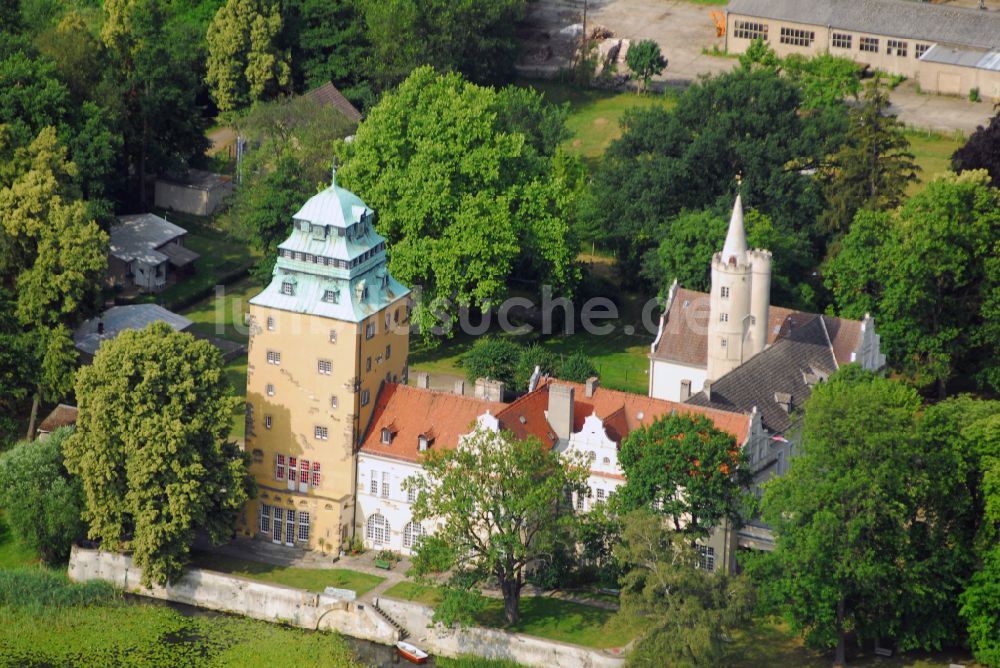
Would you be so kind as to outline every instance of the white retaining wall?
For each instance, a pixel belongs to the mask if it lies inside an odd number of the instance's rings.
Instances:
[[[544,668],[571,666],[575,668],[621,668],[624,664],[624,659],[608,652],[501,630],[472,627],[464,629],[453,629],[432,625],[433,610],[423,605],[391,598],[379,597],[378,606],[412,633],[411,642],[433,654],[455,657],[467,655],[510,660],[529,666]]]
[[[147,588],[141,585],[142,572],[127,555],[73,547],[67,575],[74,581],[107,580],[131,593],[220,611],[234,613],[266,621],[284,623],[303,628],[335,631],[347,635],[384,644],[394,644],[398,639],[398,631],[368,606],[325,594],[318,594],[294,588],[254,581],[202,569],[188,569],[178,581],[170,585]]]

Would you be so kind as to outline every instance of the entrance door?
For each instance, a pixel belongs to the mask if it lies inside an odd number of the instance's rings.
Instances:
[[[286,511],[286,512],[285,546],[294,546],[296,511],[290,509]]]
[[[273,513],[272,536],[272,542],[279,544],[282,542],[282,531],[284,516],[284,510],[275,506]]]

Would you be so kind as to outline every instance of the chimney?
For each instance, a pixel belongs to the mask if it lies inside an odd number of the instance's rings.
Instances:
[[[685,402],[690,398],[691,394],[691,386],[692,384],[690,380],[682,380],[679,398],[681,402]]]
[[[475,385],[474,395],[477,399],[489,401],[503,402],[505,393],[505,383],[487,378],[477,378]]]
[[[454,384],[454,393],[461,396],[464,395],[465,385],[465,380],[456,380]]]
[[[416,387],[424,389],[429,389],[429,374],[426,372],[419,372],[417,374]]]
[[[599,379],[596,375],[586,380],[586,385],[585,396],[592,399],[599,385]]]
[[[708,401],[712,400],[711,390],[712,382],[711,380],[706,380],[703,385],[703,391]]]
[[[553,384],[549,385],[548,408],[546,415],[548,422],[559,439],[568,440],[572,432],[574,417],[574,390],[571,386]]]
[[[97,334],[99,335],[103,335],[105,330],[103,320],[99,320],[97,324]]]

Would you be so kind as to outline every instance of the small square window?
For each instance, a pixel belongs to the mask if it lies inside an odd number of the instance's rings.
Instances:
[[[328,428],[324,426],[316,426],[314,429],[314,435],[316,439],[321,440],[328,440]]]
[[[318,360],[318,373],[325,375],[332,375],[332,362],[329,360]]]
[[[294,295],[294,287],[293,283],[285,281],[287,282],[282,282],[281,291],[282,295],[290,295],[288,296]]]
[[[407,503],[415,503],[417,496],[416,488],[415,490],[412,486],[407,489]]]
[[[329,303],[339,303],[339,291],[335,290],[325,290],[323,296],[323,301]]]
[[[392,435],[391,430],[387,428],[383,428],[381,432],[381,442],[384,444],[391,444],[392,439]]]
[[[730,288],[727,286],[722,286],[720,292],[722,298],[728,298],[730,295]]]
[[[268,364],[279,365],[281,364],[281,353],[277,351],[273,351],[269,350],[266,354],[266,360]]]
[[[728,322],[728,313],[720,313],[719,318],[719,322]]]
[[[274,396],[275,394],[275,386],[272,384],[267,384],[266,387],[266,394],[269,396]]]

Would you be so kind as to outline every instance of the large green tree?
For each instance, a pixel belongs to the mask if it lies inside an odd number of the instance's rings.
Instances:
[[[626,484],[616,492],[624,511],[643,509],[660,514],[670,521],[674,530],[695,538],[707,536],[711,529],[727,519],[737,522],[749,511],[747,489],[750,480],[746,457],[732,435],[717,428],[711,420],[699,414],[676,414],[657,419],[651,424],[632,431],[620,445],[619,461],[626,477]]]
[[[978,126],[975,132],[971,134],[965,144],[956,150],[952,156],[952,169],[956,172],[975,169],[984,169],[989,172],[993,186],[1000,187],[1000,107],[987,126]]]
[[[208,124],[198,103],[203,67],[200,57],[201,36],[193,32],[188,24],[170,21],[169,7],[161,0],[107,0],[104,4],[104,20],[101,37],[108,61],[105,103],[122,140],[124,168],[136,199],[143,205],[147,200],[148,176],[171,171],[178,171],[203,158],[207,143],[205,132]]]
[[[359,4],[367,27],[368,38],[373,48],[372,73],[381,87],[389,87],[401,81],[417,67],[428,65],[438,70],[459,72],[476,83],[508,83],[513,75],[518,46],[515,30],[526,9],[526,0],[360,0]]]
[[[955,375],[977,379],[980,384],[1000,388],[1000,348],[997,344],[994,314],[1000,302],[1000,270],[996,260],[1000,246],[1000,190],[989,186],[989,176],[982,170],[939,176],[895,213],[860,211],[839,251],[827,266],[825,278],[841,315],[858,319],[867,311],[876,316],[885,347],[893,365],[908,374],[918,385],[934,385],[942,399]]]
[[[372,49],[358,3],[353,0],[295,0],[287,3],[288,8],[284,16],[286,25],[294,35],[291,40],[293,77],[296,84],[307,90],[315,88],[327,82],[333,82],[346,97],[357,105],[373,103],[374,91],[368,76],[373,64],[370,60]]]
[[[409,478],[403,486],[418,493],[412,511],[415,522],[439,521],[432,540],[418,544],[418,557],[426,550],[444,550],[449,556],[443,563],[460,564],[455,574],[465,588],[473,587],[477,582],[492,580],[503,594],[506,620],[512,624],[517,623],[520,615],[519,604],[526,568],[571,542],[576,519],[572,512],[563,512],[568,492],[583,492],[589,467],[587,462],[562,456],[533,438],[519,440],[507,431],[496,432],[480,428],[464,438],[462,443],[454,450],[428,450],[423,463],[423,475]],[[443,560],[436,560],[439,569]]]
[[[630,46],[626,55],[626,64],[640,80],[639,92],[641,93],[648,88],[651,78],[660,74],[667,66],[667,60],[662,54],[658,43],[650,39],[644,39]]]
[[[615,555],[622,567],[620,615],[626,623],[642,629],[635,645],[628,653],[627,665],[655,667],[667,665],[674,667],[717,666],[725,664],[728,637],[748,624],[753,607],[753,589],[747,577],[699,568],[699,555],[684,534],[667,529],[661,516],[645,511],[635,511],[625,516],[621,542],[615,547]]]
[[[578,278],[577,245],[571,231],[576,182],[568,171],[556,169],[555,153],[563,110],[542,108],[538,95],[512,89],[499,91],[470,84],[457,74],[439,75],[427,67],[414,71],[396,91],[385,95],[362,123],[353,142],[341,145],[346,164],[338,173],[338,181],[358,194],[378,213],[377,228],[389,241],[391,271],[405,283],[423,288],[413,319],[426,330],[457,312],[458,305],[478,308],[501,300],[507,293],[507,281],[513,274],[551,284],[557,293],[571,292]]]
[[[278,42],[283,28],[281,4],[275,0],[228,0],[224,6],[220,7],[208,29],[206,37],[209,52],[206,78],[215,101],[221,111],[228,112],[240,109],[289,89],[291,82],[291,67],[288,54],[280,49]]]
[[[956,599],[970,563],[970,502],[966,479],[968,469],[959,450],[942,443],[928,448],[917,424],[921,403],[915,391],[904,384],[876,376],[850,364],[814,390],[805,407],[801,453],[793,459],[789,473],[767,484],[763,500],[764,518],[775,531],[777,549],[751,566],[765,599],[782,612],[796,631],[803,632],[810,646],[835,649],[834,663],[843,666],[848,635],[854,633],[861,642],[880,640],[901,650],[938,647],[956,640]]]
[[[68,474],[63,464],[62,446],[71,429],[63,428],[52,433],[47,439],[37,442],[24,441],[0,455],[0,505],[4,508],[5,518],[21,543],[40,554],[45,562],[54,563],[66,558],[74,541],[86,536],[86,528],[81,518],[83,495],[80,480]]]
[[[700,81],[686,90],[672,111],[658,106],[627,112],[622,120],[623,136],[612,143],[594,177],[592,202],[588,222],[589,234],[615,251],[623,279],[634,282],[643,256],[663,238],[668,222],[685,209],[694,210],[715,206],[723,211],[732,206],[737,174],[742,174],[745,204],[770,216],[777,228],[813,241],[820,237],[814,223],[822,208],[822,200],[808,171],[823,166],[825,157],[841,144],[847,119],[843,104],[803,111],[801,94],[793,82],[766,68],[747,70],[742,69]]]
[[[903,202],[908,185],[916,180],[917,166],[902,124],[889,110],[890,103],[887,90],[880,76],[876,76],[867,84],[860,104],[850,110],[850,122],[845,145],[833,155],[825,176],[824,192],[827,204],[820,219],[832,235],[839,236],[847,232],[858,209],[887,210],[894,209]]]
[[[126,331],[101,346],[91,365],[80,370],[76,383],[79,417],[75,433],[64,444],[67,468],[82,479],[86,503],[84,518],[89,526],[88,535],[110,549],[125,545],[132,549],[146,584],[168,582],[181,575],[197,530],[206,532],[217,543],[230,537],[234,520],[253,491],[245,453],[226,439],[239,401],[226,393],[222,355],[211,344],[158,323],[139,331]]]

